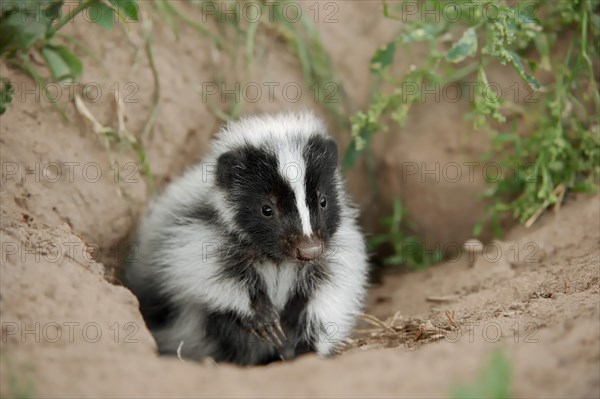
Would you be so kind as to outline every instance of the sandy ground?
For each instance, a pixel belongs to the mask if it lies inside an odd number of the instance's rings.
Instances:
[[[180,397],[240,396],[245,397],[300,397],[313,396],[348,397],[445,397],[458,382],[472,382],[496,346],[503,348],[512,367],[511,392],[517,397],[598,397],[600,390],[599,209],[597,197],[577,200],[527,234],[513,236],[488,250],[470,268],[467,256],[420,273],[385,276],[385,284],[372,290],[368,312],[383,319],[394,314],[401,329],[392,334],[384,330],[356,336],[355,347],[333,359],[323,359],[310,355],[289,363],[246,369],[225,365],[184,363],[175,358],[158,358],[153,340],[143,325],[134,296],[124,288],[110,284],[101,277],[101,267],[79,251],[84,243],[68,229],[15,221],[2,224],[3,243],[44,248],[10,255],[2,266],[2,299],[0,309],[2,315],[3,395],[13,396],[31,386],[37,395],[45,397],[125,397],[129,396]],[[450,317],[456,327],[435,343],[421,344],[419,340],[406,339],[405,321],[421,320],[440,330]],[[61,259],[61,248],[75,248],[72,254]],[[526,255],[518,256],[515,248],[527,249]],[[403,344],[395,346],[396,335]],[[34,254],[39,255],[39,261],[32,261]],[[30,256],[24,263],[20,256]]]
[[[199,364],[156,356],[156,345],[142,321],[135,297],[118,283],[116,270],[126,248],[126,238],[151,194],[132,153],[125,148],[106,149],[68,102],[66,89],[62,101],[71,122],[65,123],[29,79],[0,64],[2,76],[9,76],[18,90],[13,106],[0,119],[0,152],[2,167],[0,240],[2,244],[0,291],[1,353],[0,376],[2,397],[207,397],[212,396],[447,397],[455,384],[473,382],[495,348],[502,347],[512,367],[511,392],[517,397],[600,397],[600,198],[573,196],[557,214],[544,215],[531,230],[516,228],[501,242],[489,244],[471,267],[466,255],[420,273],[388,272],[381,285],[373,286],[366,312],[385,322],[382,328],[363,321],[347,352],[331,360],[307,356],[292,362],[245,369],[227,365]],[[360,166],[348,176],[350,189],[362,208],[364,227],[371,232],[395,196],[401,196],[414,217],[416,230],[430,243],[461,245],[484,206],[477,198],[483,187],[481,180],[437,183],[426,179],[400,179],[404,162],[417,162],[429,171],[438,163],[471,161],[486,146],[486,137],[474,137],[459,116],[467,102],[433,104],[436,117],[432,119],[432,103],[420,104],[406,129],[379,137],[375,146],[380,160],[378,180],[383,188],[376,198],[367,188],[367,178]],[[212,44],[184,26],[177,41],[167,27],[154,24],[153,43],[163,96],[155,130],[143,141],[160,187],[201,155],[220,122],[202,101],[199,89],[224,71]],[[67,26],[66,32],[83,41],[106,62],[104,67],[85,57],[83,82],[94,82],[103,90],[97,101],[86,104],[102,124],[117,125],[111,89],[117,84],[136,101],[126,102],[128,130],[139,136],[149,113],[154,85],[143,51],[140,25],[106,32],[81,20]],[[366,2],[340,2],[336,24],[319,21],[318,27],[349,96],[352,110],[365,108],[369,92],[368,62],[375,47],[390,40],[398,26],[381,19],[378,7]],[[247,81],[300,82],[300,69],[283,44],[266,36],[259,38],[260,67],[254,66]],[[279,97],[246,104],[245,113],[310,107],[325,115],[308,90],[295,104]],[[409,66],[412,60],[399,53],[398,68]],[[117,161],[122,178],[117,180],[111,162]],[[343,144],[349,133],[332,131]],[[507,86],[512,75],[502,75]],[[41,95],[24,94],[25,88]]]

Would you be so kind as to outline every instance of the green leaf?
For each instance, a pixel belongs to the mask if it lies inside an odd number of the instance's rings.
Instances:
[[[430,41],[437,38],[441,34],[444,32],[444,24],[423,24],[409,29],[406,33],[402,35],[402,43],[407,44],[415,42],[424,41]]]
[[[39,40],[44,38],[52,21],[60,16],[60,9],[63,3],[62,0],[53,1],[45,0],[18,0],[20,1],[5,2],[2,6],[2,12],[0,18],[0,55],[18,51],[25,52],[30,48]]]
[[[118,13],[122,16],[128,17],[126,19],[124,18],[125,22],[135,21],[139,21],[138,5],[136,0],[110,0],[110,3],[114,5],[117,9]]]
[[[511,51],[507,51],[510,58],[512,64],[517,72],[533,89],[537,90],[541,86],[537,80],[526,72],[520,57],[515,53]]]
[[[50,22],[36,14],[23,11],[6,12],[0,19],[0,55],[13,51],[26,51],[36,43],[39,39],[43,38]]]
[[[473,236],[478,237],[479,237],[483,229],[484,223],[483,221],[478,221],[474,226],[472,232]]]
[[[348,147],[344,155],[343,164],[343,166],[344,170],[348,170],[355,164],[359,157],[362,152],[362,151],[358,150],[354,140],[353,140]]]
[[[400,224],[402,221],[404,213],[401,201],[398,199],[396,199],[393,204],[393,219],[396,224]]]
[[[113,21],[114,17],[113,13],[113,9],[104,3],[99,2],[91,5],[88,9],[88,11],[92,21],[97,24],[106,29],[111,29],[113,25]]]
[[[538,67],[538,63],[537,62],[532,60],[528,60],[528,65],[531,71],[534,72],[536,71]]]
[[[444,255],[443,251],[439,250],[435,250],[434,252],[428,260],[429,263],[434,264],[441,262],[444,259]]]
[[[4,114],[9,105],[12,101],[14,92],[13,86],[9,80],[5,78],[0,78],[0,115]]]
[[[394,55],[395,55],[396,45],[394,41],[387,43],[387,45],[377,49],[371,60],[370,65],[371,72],[377,73],[381,73],[390,66],[393,61]]]
[[[572,189],[574,192],[591,193],[595,193],[598,191],[598,187],[595,184],[588,181],[583,181],[573,185]]]
[[[71,71],[67,63],[63,59],[59,52],[55,51],[52,47],[46,46],[41,49],[41,53],[45,60],[51,72],[52,76],[55,81],[60,81],[67,78],[71,75]]]
[[[405,263],[406,259],[405,259],[404,255],[393,255],[389,257],[388,257],[383,261],[384,265],[393,266],[401,265],[401,264]]]
[[[563,170],[565,166],[563,162],[556,160],[549,163],[547,164],[548,168],[554,171],[561,171]]]
[[[499,202],[494,205],[494,208],[497,213],[507,212],[511,210],[511,209],[510,205],[503,203]]]
[[[383,15],[387,18],[392,18],[391,14],[389,11],[389,6],[386,0],[383,0],[382,4],[383,6]]]
[[[383,225],[390,227],[390,226],[394,225],[394,220],[392,216],[385,216],[387,217],[383,217],[381,221]]]
[[[53,49],[58,52],[63,60],[68,66],[71,72],[72,78],[75,80],[81,77],[82,69],[82,64],[79,58],[64,46],[53,46]]]
[[[518,140],[518,136],[516,134],[512,133],[499,133],[493,137],[493,141],[497,144],[502,144],[511,142],[515,142]]]
[[[540,64],[540,68],[544,69],[551,72],[552,68],[550,58],[550,47],[547,35],[537,35],[533,38],[537,49],[540,54],[541,59]]]
[[[66,48],[62,46],[53,46],[49,45],[42,48],[41,52],[51,72],[52,76],[55,81],[61,81],[69,79],[74,80],[80,76],[82,71],[82,65],[80,60]]]
[[[379,236],[375,236],[368,240],[369,245],[373,248],[375,248],[387,242],[388,240],[388,238],[384,235],[377,235]]]
[[[474,28],[468,28],[464,33],[460,40],[456,42],[446,55],[446,59],[450,62],[455,63],[461,62],[468,57],[475,55],[477,51],[477,37],[476,32]]]

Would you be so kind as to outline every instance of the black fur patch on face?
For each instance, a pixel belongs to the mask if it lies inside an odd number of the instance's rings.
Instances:
[[[340,224],[340,207],[336,184],[336,177],[338,160],[337,145],[333,140],[318,136],[312,136],[305,148],[303,154],[306,164],[306,199],[310,214],[311,225],[316,235],[325,242],[336,232]],[[324,198],[325,207],[321,207]]]
[[[278,162],[276,156],[267,150],[250,146],[228,152],[219,157],[217,163],[217,185],[226,190],[228,201],[234,205],[236,222],[244,231],[255,247],[259,249],[272,260],[279,262],[294,256],[295,245],[301,234],[301,221],[295,202],[295,195],[291,187],[278,172]],[[270,207],[273,211],[272,216],[264,216],[263,211],[264,205]]]

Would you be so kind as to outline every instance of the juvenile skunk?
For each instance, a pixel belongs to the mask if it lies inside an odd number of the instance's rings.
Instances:
[[[324,125],[310,113],[285,113],[246,118],[226,125],[219,133],[207,157],[166,188],[165,192],[153,202],[141,221],[134,241],[139,251],[129,259],[126,270],[126,283],[139,298],[141,311],[156,340],[161,353],[174,353],[179,349],[182,356],[199,360],[208,355],[217,361],[226,361],[244,365],[265,363],[282,358],[289,359],[312,350],[323,356],[333,355],[351,333],[365,296],[367,273],[367,258],[364,240],[356,221],[357,214],[346,195],[338,166],[337,144],[327,135]]]

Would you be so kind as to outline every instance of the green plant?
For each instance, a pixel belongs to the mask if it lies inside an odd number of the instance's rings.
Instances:
[[[346,115],[346,99],[343,87],[334,74],[329,56],[322,44],[309,12],[300,12],[297,19],[288,17],[284,10],[290,6],[300,7],[299,3],[293,0],[271,1],[263,0],[250,2],[234,0],[225,2],[209,0],[193,1],[189,6],[197,7],[204,15],[205,20],[212,20],[223,33],[215,33],[205,26],[188,17],[180,5],[170,0],[159,0],[154,5],[163,19],[170,25],[175,35],[179,36],[178,22],[185,24],[213,42],[219,50],[223,51],[230,57],[232,70],[238,81],[243,81],[260,58],[260,51],[258,39],[261,35],[273,37],[286,44],[290,52],[295,55],[301,69],[305,87],[314,97],[315,102],[325,107],[332,119],[341,127],[348,127]],[[220,119],[227,120],[236,118],[241,114],[243,103],[237,95],[225,106],[217,106],[211,102],[207,104]],[[220,83],[225,81],[222,71],[214,80]],[[228,40],[222,40],[227,35],[232,38]],[[244,68],[238,68],[242,63]]]
[[[384,259],[384,265],[392,266],[401,265],[406,265],[415,270],[423,269],[442,260],[442,253],[440,249],[427,250],[424,244],[416,237],[405,233],[406,229],[410,228],[407,219],[408,214],[406,210],[402,205],[401,201],[397,199],[394,203],[392,215],[383,219],[383,223],[389,230],[385,233],[376,235],[369,239],[368,243],[370,248],[374,250],[387,245],[394,251],[392,255]]]
[[[116,16],[123,21],[139,21],[137,0],[80,0],[72,2],[63,16],[65,0],[17,0],[3,5],[0,20],[0,57],[6,59],[9,65],[22,71],[36,81],[40,87],[47,91],[46,79],[33,61],[40,55],[50,73],[53,82],[77,81],[81,76],[83,67],[81,60],[63,42],[73,43],[79,48],[85,49],[84,45],[67,36],[61,36],[57,33],[78,15],[86,10],[90,12],[88,19],[106,29],[111,29]],[[150,186],[154,187],[153,178],[144,149],[136,138],[124,131],[117,132],[109,128],[102,127],[95,132],[105,137],[107,143],[128,144],[138,157],[142,171],[148,179]],[[157,113],[159,90],[158,80],[151,52],[149,28],[145,28],[145,49],[151,66],[156,87],[153,110],[144,129],[143,136],[150,130]],[[13,89],[9,80],[1,77],[0,102],[0,114],[4,113],[12,100]],[[50,102],[66,120],[66,114],[56,102]],[[81,110],[81,105],[76,109]]]
[[[4,114],[8,106],[12,101],[13,96],[14,92],[14,88],[9,80],[5,78],[0,78],[0,115]]]
[[[315,101],[324,106],[340,127],[348,126],[345,116],[345,93],[339,80],[335,78],[329,57],[320,40],[317,30],[306,14],[302,14],[299,23],[293,23],[286,17],[282,11],[289,0],[282,2],[275,2],[268,6],[273,6],[275,21],[270,27],[279,33],[296,55],[300,63],[304,80],[309,89],[315,93]]]
[[[10,65],[21,70],[32,78],[47,91],[46,80],[32,61],[33,57],[40,56],[51,73],[52,80],[57,82],[77,80],[81,76],[82,70],[81,60],[67,47],[61,43],[57,36],[58,31],[86,9],[94,8],[94,16],[90,20],[105,28],[109,29],[113,26],[114,14],[118,15],[121,19],[138,20],[138,8],[135,0],[110,0],[106,2],[98,0],[80,0],[75,7],[71,8],[62,16],[64,0],[17,0],[3,4],[0,19],[0,57],[5,58]],[[51,102],[66,121],[66,115],[56,102]],[[8,103],[3,101],[4,108]]]
[[[511,368],[510,364],[504,353],[500,349],[496,349],[492,354],[487,365],[482,369],[477,381],[473,384],[454,387],[451,391],[451,397],[454,399],[481,399],[485,398],[494,399],[508,399],[511,397],[510,392]]]
[[[598,62],[598,47],[593,44],[600,41],[599,3],[591,0],[553,1],[538,0],[517,2],[498,0],[465,0],[449,3],[437,0],[429,0],[419,3],[423,9],[438,11],[437,18],[419,18],[405,19],[401,12],[402,3],[390,5],[383,0],[383,13],[388,18],[402,20],[401,31],[397,37],[377,50],[371,59],[371,70],[375,85],[374,95],[367,111],[355,113],[351,120],[353,141],[345,156],[345,167],[351,167],[364,152],[369,153],[372,135],[388,129],[387,118],[402,126],[406,123],[412,106],[422,98],[422,88],[454,82],[465,84],[468,76],[476,79],[471,111],[465,115],[480,130],[492,135],[493,147],[487,156],[496,158],[504,172],[500,177],[489,180],[490,188],[485,194],[493,203],[484,219],[474,227],[474,235],[480,234],[485,223],[490,223],[497,235],[501,235],[500,220],[508,212],[520,222],[531,225],[548,206],[559,206],[566,190],[596,191],[600,172],[600,129],[597,118],[600,111],[600,99],[594,69]],[[530,104],[517,104],[506,101],[493,93],[486,73],[491,62],[509,65],[541,101]],[[407,53],[414,42],[424,42],[428,48],[427,56],[400,77],[392,73],[396,49],[402,46]],[[565,56],[555,49],[562,35],[572,38]],[[533,75],[540,70],[552,73],[553,79],[542,86]]]

